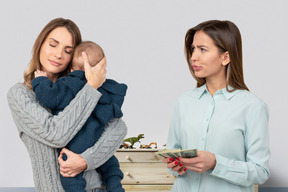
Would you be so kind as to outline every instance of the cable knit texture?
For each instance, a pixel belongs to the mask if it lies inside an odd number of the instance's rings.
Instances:
[[[37,192],[64,192],[60,181],[59,174],[58,155],[57,148],[61,148],[67,145],[68,143],[82,127],[95,107],[101,95],[97,90],[86,84],[66,108],[62,112],[55,116],[50,113],[37,102],[34,92],[28,88],[22,83],[18,83],[9,90],[7,95],[8,103],[10,107],[12,115],[19,132],[20,137],[26,146],[30,156],[33,172],[35,187]],[[100,185],[94,182],[97,175],[95,169],[100,166],[110,158],[116,151],[127,132],[127,128],[124,122],[120,119],[114,119],[105,126],[104,132],[96,144],[81,154],[87,162],[88,170],[83,174],[87,182],[86,191]]]
[[[121,108],[126,94],[127,88],[126,84],[120,84],[108,78],[98,90],[102,95],[91,115],[82,128],[68,144],[66,148],[78,154],[83,152],[92,146],[97,142],[104,130],[104,125],[114,118],[121,118],[123,115]],[[77,70],[68,74],[68,76],[62,77],[55,82],[52,81],[46,77],[38,77],[32,80],[32,86],[37,98],[44,107],[51,107],[53,111],[53,114],[57,114],[65,108],[82,88],[87,83],[84,71]],[[106,163],[99,168],[106,167],[107,164],[111,167],[103,169],[102,170],[101,174],[103,182],[111,184],[113,187],[107,186],[108,192],[110,192],[112,188],[114,192],[122,190],[121,179],[123,178],[123,174],[119,167],[119,163],[116,157],[112,156]],[[64,177],[60,175],[61,182],[63,187],[66,192],[77,192],[85,190],[86,183],[82,172],[74,177]],[[64,154],[62,159],[66,160],[68,157]],[[113,177],[105,175],[111,175],[113,172]],[[115,163],[115,166],[111,163]],[[119,186],[119,189],[115,188]],[[114,181],[107,181],[112,180]]]

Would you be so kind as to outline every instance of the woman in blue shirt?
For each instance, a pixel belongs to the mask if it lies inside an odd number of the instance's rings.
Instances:
[[[268,137],[268,125],[269,111],[267,106],[264,102],[251,92],[244,83],[242,61],[242,45],[240,32],[236,25],[229,21],[224,21],[212,20],[201,23],[193,28],[189,29],[185,38],[185,47],[186,57],[191,74],[197,82],[197,88],[186,92],[177,99],[174,105],[170,130],[167,142],[167,149],[198,149],[198,156],[194,158],[164,158],[163,161],[169,169],[177,178],[173,186],[172,191],[199,192],[253,192],[253,184],[263,184],[269,177],[270,173],[268,167],[268,163],[270,156]]]

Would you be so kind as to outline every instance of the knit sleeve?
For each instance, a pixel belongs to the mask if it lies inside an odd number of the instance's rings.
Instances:
[[[81,155],[85,160],[87,164],[87,170],[90,170],[95,169],[102,165],[111,157],[112,157],[121,144],[123,140],[127,133],[127,129],[126,125],[122,119],[112,119],[105,127],[105,129],[103,133],[99,139],[96,144],[82,153]]]
[[[67,144],[75,135],[79,131],[86,121],[95,107],[101,95],[98,91],[87,84],[82,89],[65,109],[57,115],[54,116],[50,113],[37,102],[34,92],[26,87],[22,82],[12,87],[8,92],[7,97],[13,118],[21,136],[24,133],[44,144],[56,148],[60,148],[66,146]]]
[[[35,93],[37,99],[43,106],[52,110],[61,110],[65,108],[75,96],[83,87],[85,85],[86,81],[82,81],[78,76],[67,76],[59,78],[56,82],[51,81],[51,80],[46,77],[40,77],[34,78],[32,81],[32,87]]]

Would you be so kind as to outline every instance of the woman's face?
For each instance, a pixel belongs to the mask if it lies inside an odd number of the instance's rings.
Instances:
[[[50,33],[45,40],[42,45],[40,51],[40,56],[41,70],[45,71],[47,74],[48,78],[52,80],[52,81],[56,81],[59,75],[59,73],[63,72],[67,67],[71,60],[73,51],[73,40],[71,33],[64,27],[59,27],[50,32]]]
[[[228,53],[228,52],[221,54],[220,53],[214,42],[205,32],[201,31],[197,31],[194,36],[192,46],[193,47],[191,59],[192,67],[196,77],[201,78],[205,78],[206,80],[207,81],[221,78],[221,79],[225,78],[225,66],[230,62],[226,63],[226,57]]]

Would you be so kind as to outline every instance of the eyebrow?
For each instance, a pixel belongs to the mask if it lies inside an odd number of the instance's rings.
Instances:
[[[59,44],[60,42],[57,40],[53,38],[49,38]],[[66,46],[66,48],[72,48],[73,49],[75,47],[71,46]]]
[[[197,45],[196,47],[199,48],[204,48],[202,47],[209,48],[208,46],[204,45]],[[193,47],[195,47],[194,45],[192,44]]]

